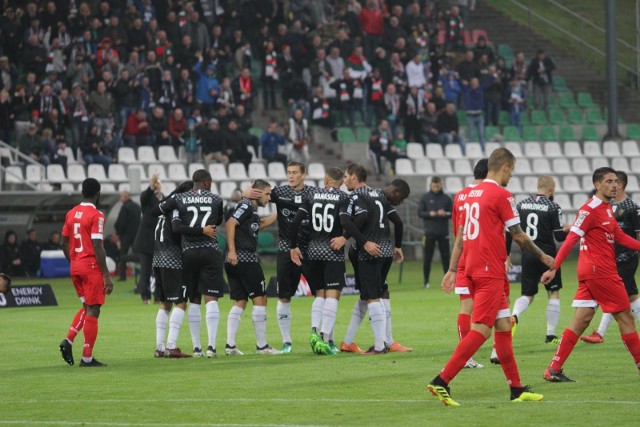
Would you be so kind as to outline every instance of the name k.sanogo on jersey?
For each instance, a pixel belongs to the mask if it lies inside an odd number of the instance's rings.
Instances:
[[[554,239],[554,235],[557,240],[564,240],[562,225],[562,211],[560,206],[555,202],[543,195],[538,194],[527,198],[517,204],[517,209],[519,213],[522,227],[533,242],[547,254],[553,256],[556,254],[556,245]]]
[[[279,239],[278,248],[279,252],[289,252],[291,240],[291,226],[294,218],[297,211],[313,193],[317,189],[314,187],[306,186],[300,191],[294,191],[289,184],[272,188],[271,198],[271,202],[276,204],[279,233]],[[311,229],[309,219],[304,219],[299,229],[297,239],[300,250],[306,254]]]
[[[239,262],[258,262],[257,249],[257,239],[260,226],[260,218],[257,213],[257,209],[253,205],[250,200],[245,198],[240,201],[229,218],[229,221],[237,221],[235,236],[235,245],[237,257]]]

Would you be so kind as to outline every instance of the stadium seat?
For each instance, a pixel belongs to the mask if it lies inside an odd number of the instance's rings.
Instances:
[[[38,183],[44,181],[45,173],[45,166],[38,164],[27,164],[25,171],[25,177],[27,182],[32,183]]]
[[[484,157],[481,147],[479,143],[471,143],[471,142],[465,144],[465,150],[466,156],[467,158],[476,160]]]
[[[526,157],[531,159],[536,158],[540,158],[545,157],[542,150],[541,144],[537,142],[532,141],[524,142],[524,153]]]
[[[371,129],[367,127],[358,127],[356,130],[356,140],[359,142],[369,142],[371,135]]]
[[[168,178],[164,165],[156,163],[154,164],[149,164],[148,168],[148,172],[149,176],[158,175],[158,177],[161,181],[168,180]],[[139,147],[142,148],[144,147]]]
[[[546,142],[542,144],[543,148],[543,151],[545,156],[549,158],[554,158],[563,157],[563,155],[561,147],[559,143],[557,142]]]
[[[287,175],[286,170],[282,162],[272,162],[267,165],[267,170],[269,178],[275,180],[287,180]]]
[[[134,163],[138,163],[134,149],[130,147],[120,147],[118,151],[118,162],[120,163],[129,164]]]
[[[554,173],[560,175],[569,174],[573,173],[569,159],[562,157],[552,158],[552,169]]]
[[[213,181],[211,185],[211,189],[210,191],[215,194],[219,194],[219,192],[217,184],[214,182]]]
[[[271,209],[271,205],[270,203],[263,207],[258,206],[260,207],[257,208],[257,214],[261,217],[263,217],[271,215],[272,211]]]
[[[472,32],[472,43],[477,45],[479,37],[483,37],[486,41],[488,43],[490,43],[489,37],[486,30],[482,29],[474,29]]]
[[[592,141],[599,140],[599,137],[595,126],[591,125],[585,125],[583,126],[582,127],[582,140],[585,141]]]
[[[209,171],[212,177],[213,181],[225,181],[229,179],[224,164],[220,163],[210,163],[209,166]],[[242,178],[237,178],[240,179]]]
[[[47,180],[51,183],[55,184],[59,184],[68,182],[68,180],[63,169],[62,165],[56,164],[51,164],[46,167],[46,172]]]
[[[455,194],[464,188],[463,182],[461,178],[457,176],[450,176],[445,178],[444,186],[444,190],[446,193]]]
[[[525,192],[522,186],[520,178],[515,176],[512,176],[507,187],[507,188],[510,192],[514,194],[519,193],[525,193]]]
[[[583,155],[582,149],[579,142],[575,141],[568,141],[563,143],[564,150],[565,156],[566,157],[571,159],[572,158],[582,157]]]
[[[422,144],[413,142],[407,144],[407,157],[410,159],[416,159],[421,158],[425,156],[424,148],[423,148]]]
[[[637,176],[633,174],[628,174],[628,181],[626,189],[627,192],[635,192],[640,191],[640,185],[638,181]],[[624,170],[629,170],[627,169],[621,169]]]
[[[526,141],[537,141],[540,139],[538,133],[538,129],[536,126],[526,125],[527,126],[523,126],[523,139]]]
[[[500,110],[499,113],[498,125],[501,126],[508,126],[509,124],[509,114],[508,112],[504,110]]]
[[[592,158],[603,157],[603,154],[600,145],[600,143],[596,141],[586,141],[583,143],[584,155],[585,157]]]
[[[118,185],[118,192],[126,191],[130,191],[130,185],[127,181],[126,183],[122,183]]]
[[[522,183],[524,191],[529,194],[535,194],[537,189],[537,185],[539,177],[534,175],[527,175],[529,176],[524,176],[522,179]]]
[[[629,162],[627,158],[625,157],[615,157],[611,159],[611,163],[610,165],[613,169],[618,170],[626,171],[630,171],[629,166]]]
[[[604,156],[610,158],[619,157],[623,155],[628,155],[625,153],[621,153],[620,148],[620,144],[616,141],[609,140],[603,142],[602,149]]]
[[[196,170],[205,169],[206,169],[203,163],[190,163],[188,166],[188,176],[191,178]]]
[[[583,112],[581,109],[577,108],[570,108],[568,111],[568,120],[570,124],[576,124],[581,125],[585,123]]]
[[[638,149],[638,145],[636,141],[632,140],[626,140],[622,142],[622,154],[623,152],[626,157],[635,157],[640,156],[640,150]]]
[[[445,150],[444,153],[446,158],[451,159],[462,159],[464,158],[460,145],[456,144],[449,144],[445,146]]]
[[[557,75],[553,77],[553,81],[552,86],[553,90],[557,92],[560,92],[568,90],[565,79],[561,76]]]
[[[548,175],[553,173],[548,158],[536,158],[532,160],[532,169],[536,174],[541,175]]]
[[[593,98],[592,97],[591,93],[587,92],[578,92],[577,97],[577,105],[580,107],[585,108],[589,108],[594,106]]]
[[[573,158],[571,161],[572,165],[571,169],[573,173],[580,175],[588,175],[592,173],[591,167],[587,158],[581,157],[578,158]]]
[[[515,126],[505,126],[503,132],[504,140],[507,141],[520,141],[522,138],[519,129]]]
[[[512,49],[509,45],[505,44],[499,44],[498,47],[498,56],[514,58],[514,54]]]
[[[540,132],[540,140],[544,142],[554,141],[558,141],[558,136],[556,131],[554,127],[552,126],[542,126]]]
[[[102,164],[89,164],[87,167],[87,177],[94,178],[100,182],[109,182],[107,174]]]
[[[159,146],[158,149],[158,158],[159,162],[168,164],[173,163],[178,163],[179,161],[173,146]]]
[[[573,211],[574,209],[572,203],[571,198],[568,194],[564,193],[556,193],[554,196],[554,200],[560,207],[562,209],[565,211]]]
[[[576,192],[583,191],[579,179],[574,175],[569,175],[562,178],[562,186],[564,190],[570,193],[574,193]]]
[[[177,186],[175,182],[171,181],[165,181],[163,182],[162,183],[162,192],[165,194],[169,194],[175,190]]]
[[[112,183],[101,183],[101,193],[117,193],[117,190],[114,184]]]
[[[435,173],[438,175],[443,176],[454,175],[455,173],[449,160],[442,158],[444,159],[440,159],[435,162]]]
[[[468,122],[467,117],[467,112],[463,110],[459,110],[461,111],[457,111],[458,120],[459,126],[467,126]]]
[[[309,163],[307,171],[307,176],[309,179],[320,180],[324,180],[326,172],[325,168],[323,163],[313,162],[315,163]]]
[[[453,162],[453,170],[455,174],[460,175],[467,176],[473,174],[473,167],[467,159],[455,159]]]
[[[634,124],[629,124],[626,129],[627,133],[627,137],[630,139],[636,140],[640,140],[640,125]]]
[[[263,179],[263,180],[267,179],[267,173],[266,168],[264,164],[260,162],[261,163],[250,163],[248,167],[248,176],[250,180]],[[234,177],[233,173],[231,176]]]
[[[574,210],[577,210],[589,200],[589,197],[585,191],[583,190],[582,192],[573,194],[572,197],[572,203]],[[591,177],[584,177],[589,179],[591,181]],[[593,184],[591,184],[591,189],[593,186]]]
[[[259,140],[264,132],[263,129],[262,129],[258,127],[253,127],[249,129],[250,136],[251,135],[257,137]]]
[[[548,121],[544,110],[532,110],[531,113],[531,124],[534,125],[547,125]]]
[[[415,175],[415,171],[414,170],[412,160],[408,159],[401,158],[396,160],[396,164],[395,169],[396,175],[401,175],[399,176],[408,175]]]
[[[572,141],[576,140],[576,138],[573,127],[569,125],[564,125],[560,126],[560,141]]]
[[[435,172],[433,168],[432,161],[427,158],[415,159],[415,173],[418,175],[433,175]]]
[[[190,179],[191,178],[187,175],[184,163],[173,163],[168,165],[168,179],[177,183],[181,183]],[[165,190],[163,187],[163,191],[166,192]]]
[[[74,163],[79,163],[77,159],[73,149],[72,148],[67,146],[68,147],[65,147],[63,151],[65,157],[66,155],[67,159],[67,163],[68,165]]]
[[[72,193],[76,191],[74,184],[69,182],[65,182],[67,183],[62,183],[60,187],[60,191],[63,192],[68,193]]]
[[[499,127],[495,126],[485,126],[485,134],[484,136],[485,140],[492,140],[498,135],[500,135],[500,131]],[[475,137],[475,133],[474,131],[474,135]]]
[[[505,144],[505,148],[509,150],[517,159],[524,156],[524,154],[522,150],[522,144],[518,142],[506,142]]]
[[[591,161],[591,169],[594,170],[603,167],[608,167],[610,166],[609,162],[606,158],[602,157],[596,157],[598,158],[593,158]]]
[[[430,159],[440,159],[444,158],[444,155],[442,147],[440,144],[432,143],[428,143],[430,144],[426,144],[426,157]]]
[[[25,178],[23,172],[22,167],[17,165],[7,166],[5,172],[4,181],[9,184],[21,184],[25,182]]]
[[[565,116],[564,111],[560,108],[550,108],[549,113],[549,120],[551,124],[556,125],[563,125],[567,123],[567,120]]]
[[[220,196],[225,199],[230,199],[233,192],[237,187],[237,186],[236,182],[232,181],[224,181],[220,183],[219,184]]]
[[[518,156],[516,156],[517,159],[515,168],[514,173],[516,175],[522,176],[523,175],[529,175],[533,173],[530,162],[528,159],[524,158],[518,158]]]
[[[115,183],[128,182],[127,174],[124,164],[116,163],[109,166],[108,174],[108,178],[109,182]]]
[[[562,108],[573,108],[576,106],[572,92],[567,90],[558,94],[559,104]]]
[[[243,163],[235,162],[228,165],[228,176],[237,181],[245,180],[249,180],[245,166]]]
[[[140,146],[137,153],[138,155],[138,161],[144,164],[158,163],[158,160],[156,156],[154,148],[150,146]]]
[[[485,143],[486,155],[488,156],[496,149],[501,147],[501,144],[497,142],[487,141]]]
[[[587,118],[587,122],[591,124],[604,124],[605,122],[601,114],[600,108],[596,106],[597,107],[588,108],[586,114]]]
[[[1,163],[3,164],[7,164],[11,165],[15,163],[13,157],[13,155],[10,149],[2,147],[0,147],[0,159],[7,159],[7,163]]]
[[[72,163],[67,166],[67,174],[69,182],[76,184],[83,182],[87,178],[84,165],[77,163]],[[105,182],[103,180],[99,182]],[[100,165],[101,169],[103,167]]]
[[[141,184],[144,185],[144,183],[149,181],[149,178],[143,165],[139,164],[130,164],[127,169],[127,177],[130,182],[131,179],[132,171],[135,170],[139,171]]]

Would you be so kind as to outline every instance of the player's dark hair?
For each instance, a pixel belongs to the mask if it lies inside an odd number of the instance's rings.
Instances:
[[[268,182],[262,179],[258,179],[254,181],[252,185],[252,188],[260,190],[262,190],[266,188],[271,186],[272,185]]]
[[[488,170],[491,171],[497,172],[502,166],[507,165],[511,166],[515,165],[515,157],[512,152],[505,148],[501,148],[495,149],[491,154],[488,161]]]
[[[351,175],[355,174],[359,182],[363,183],[366,182],[367,178],[367,172],[364,166],[360,164],[356,163],[351,163],[353,164],[348,165],[346,169],[347,175]]]
[[[178,194],[186,192],[192,190],[194,186],[194,182],[191,180],[180,183],[174,190],[173,190],[167,198],[168,198],[175,194]]]
[[[483,158],[478,161],[475,166],[473,171],[474,179],[478,180],[480,179],[484,179],[487,177],[488,171],[488,158]]]
[[[604,180],[604,176],[611,173],[617,174],[615,170],[613,168],[609,167],[600,167],[594,171],[592,178],[592,181],[595,185],[596,182],[600,183]]]
[[[10,289],[11,287],[11,277],[3,273],[0,273],[0,278],[3,278],[6,282],[6,289],[7,293]]]
[[[296,166],[300,168],[300,172],[303,174],[306,173],[306,167],[303,162],[291,161],[289,163],[288,161],[287,167],[294,167]]]
[[[399,191],[403,198],[407,198],[410,194],[410,187],[408,183],[405,180],[401,179],[396,179],[391,182],[391,184]]]
[[[336,167],[331,167],[333,168],[329,168],[326,172],[326,176],[328,176],[331,180],[335,181],[339,181],[342,180],[344,175],[342,170],[340,168]]]
[[[88,199],[93,198],[99,193],[101,189],[101,184],[94,178],[88,178],[83,181],[82,186],[82,194],[84,198]]]
[[[619,171],[616,171],[617,178],[623,190],[625,190],[628,182],[628,178],[627,173],[621,170],[617,170]]]
[[[194,172],[192,178],[193,182],[196,183],[200,182],[201,183],[212,179],[211,174],[205,169],[199,169]]]

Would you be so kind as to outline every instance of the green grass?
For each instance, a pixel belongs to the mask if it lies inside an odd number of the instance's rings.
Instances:
[[[569,376],[579,381],[574,384],[548,384],[541,377],[556,348],[544,344],[546,295],[541,295],[522,317],[514,342],[523,381],[545,396],[545,402],[511,404],[501,368],[489,364],[490,342],[479,351],[476,360],[487,365],[484,369],[462,371],[452,384],[452,395],[463,405],[459,408],[445,408],[426,392],[425,385],[443,367],[457,342],[456,321],[459,304],[456,296],[443,294],[436,285],[427,290],[422,288],[421,265],[415,261],[405,264],[403,283],[398,285],[398,267],[390,272],[395,340],[415,348],[412,353],[375,356],[345,355],[322,357],[312,355],[307,344],[311,297],[293,300],[294,354],[282,356],[219,357],[215,359],[154,359],[156,305],[143,306],[132,292],[133,284],[116,282],[116,288],[103,308],[95,355],[110,366],[103,369],[85,370],[63,364],[57,347],[79,305],[68,279],[51,280],[60,306],[51,308],[1,309],[0,380],[3,404],[0,413],[0,425],[122,426],[209,425],[317,425],[338,426],[365,425],[513,425],[635,425],[634,407],[640,403],[637,372],[613,325],[602,346],[579,343],[565,367]],[[559,333],[566,326],[572,314],[569,303],[576,286],[574,261],[563,267],[565,287],[561,294],[562,309]],[[345,295],[340,304],[335,339],[342,340],[356,297]],[[255,344],[250,314],[245,312],[238,336],[238,347],[250,354]],[[280,345],[274,300],[269,303],[268,337],[271,345]],[[217,343],[220,350],[224,347],[229,298],[221,299],[221,321]],[[370,328],[366,319],[355,339],[363,348],[373,342]],[[191,349],[187,323],[183,325],[179,345],[184,349]],[[76,361],[80,358],[81,336],[75,346]],[[439,283],[441,271],[434,271],[431,283]],[[275,272],[271,263],[266,265],[267,277]],[[511,293],[520,294],[517,283]],[[205,340],[206,330],[203,324],[201,337]]]

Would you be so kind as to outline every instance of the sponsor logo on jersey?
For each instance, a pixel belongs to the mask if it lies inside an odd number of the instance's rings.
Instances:
[[[251,226],[252,231],[256,232],[257,231],[259,230],[259,224],[257,223],[252,223]]]
[[[514,197],[509,197],[508,200],[511,206],[514,216],[519,216],[519,213],[517,209],[516,204]]]
[[[291,215],[291,211],[289,209],[285,208],[283,209],[281,210],[283,211],[281,211],[284,216],[287,217]]]
[[[302,196],[300,195],[296,195],[294,198],[294,203],[298,204],[301,203],[302,203]]]

